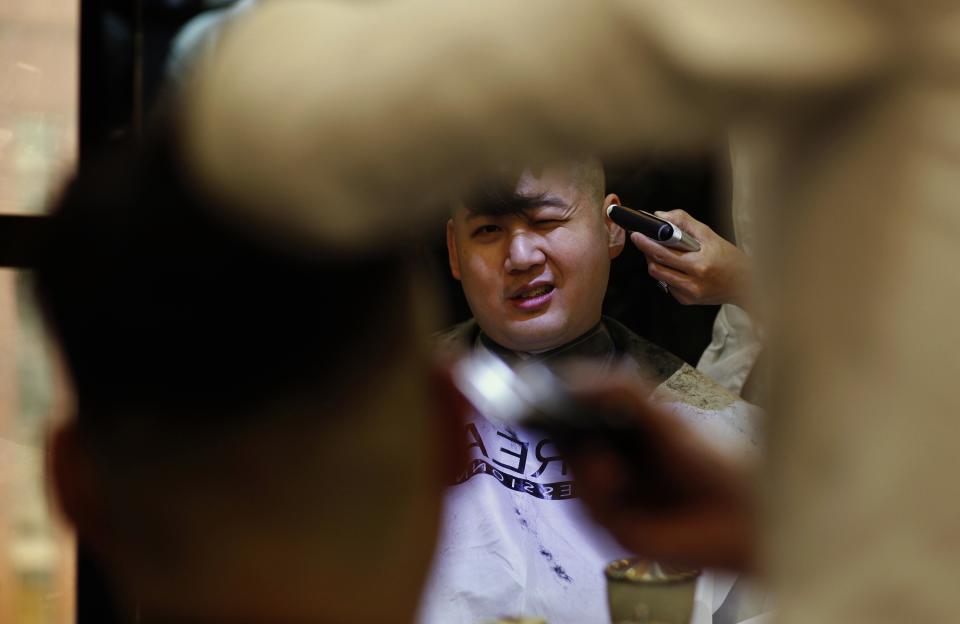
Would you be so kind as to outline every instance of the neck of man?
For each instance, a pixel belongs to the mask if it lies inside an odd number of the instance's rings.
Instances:
[[[617,356],[617,348],[602,319],[592,328],[580,336],[560,346],[538,352],[520,352],[508,349],[495,342],[481,330],[474,347],[491,352],[513,367],[523,366],[528,363],[537,362],[544,364],[551,368],[569,361],[580,360],[588,360],[601,363],[606,366],[612,364]]]

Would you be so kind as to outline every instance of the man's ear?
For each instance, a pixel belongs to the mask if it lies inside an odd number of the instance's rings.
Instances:
[[[73,421],[59,426],[50,433],[48,441],[48,458],[52,489],[61,511],[81,539],[98,554],[110,549],[105,541],[111,532],[105,521],[103,494],[91,453]]]
[[[448,260],[452,276],[457,280],[461,280],[460,264],[456,240],[454,220],[452,218],[447,220],[446,229],[446,241],[448,253]]]
[[[620,205],[620,198],[615,194],[608,194],[604,199],[602,210],[608,237],[608,246],[611,259],[616,258],[623,251],[625,244],[625,231],[620,226],[613,222],[607,214],[608,207],[613,204]]]

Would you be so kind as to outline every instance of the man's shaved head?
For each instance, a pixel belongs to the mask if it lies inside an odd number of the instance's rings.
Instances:
[[[605,194],[606,183],[603,165],[597,158],[589,157],[573,163],[570,166],[571,177],[576,185],[586,197],[593,199],[598,203],[602,202]]]
[[[464,200],[463,204],[471,213],[491,215],[514,213],[533,208],[541,202],[543,196],[520,192],[518,185],[523,176],[534,179],[541,179],[547,171],[562,170],[573,186],[589,201],[598,205],[603,201],[606,181],[603,164],[599,159],[592,157],[585,157],[581,159],[548,166],[530,166],[512,171],[503,178],[495,183],[486,186],[474,195]]]

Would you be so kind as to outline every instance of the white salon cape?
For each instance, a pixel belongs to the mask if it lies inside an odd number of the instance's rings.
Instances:
[[[548,624],[610,624],[604,569],[609,562],[631,556],[590,519],[577,494],[577,485],[550,439],[542,433],[494,422],[475,412],[465,421],[469,466],[447,490],[441,533],[430,578],[424,591],[418,620],[419,624],[477,624],[503,617],[532,617],[545,619]],[[682,396],[703,398],[717,386],[684,363],[654,390],[653,396],[717,449],[732,453],[749,452],[754,443],[753,422],[757,416],[755,408],[741,401],[731,399],[705,406],[679,400]],[[691,624],[732,624],[740,620],[712,617],[724,604],[736,576],[706,570],[698,580]],[[618,336],[627,330],[607,318],[605,322]],[[724,612],[743,612],[728,605]],[[485,349],[479,340],[476,348]]]

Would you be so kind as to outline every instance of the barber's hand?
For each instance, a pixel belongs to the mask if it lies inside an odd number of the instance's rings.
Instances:
[[[665,247],[638,233],[632,233],[630,237],[635,246],[646,256],[650,276],[668,285],[670,294],[682,304],[702,305],[732,303],[748,309],[750,296],[751,271],[750,260],[741,250],[721,237],[706,225],[694,219],[682,209],[668,212],[655,212],[656,216],[668,220],[698,240],[701,246],[700,252],[684,252]]]
[[[599,444],[585,445],[568,456],[577,484],[578,493],[599,523],[608,529],[621,544],[639,555],[675,565],[715,567],[747,572],[753,568],[755,542],[753,506],[748,467],[735,464],[708,447],[678,419],[650,402],[633,379],[614,376],[606,380],[591,379],[583,384],[574,383],[572,391],[583,404],[625,415],[635,427],[636,435],[646,438],[644,446],[651,448],[652,457],[641,464],[653,466],[652,474],[634,474],[630,463],[611,449]],[[662,503],[640,502],[629,494],[650,485],[653,478],[659,480],[655,487],[669,488],[677,494]]]

